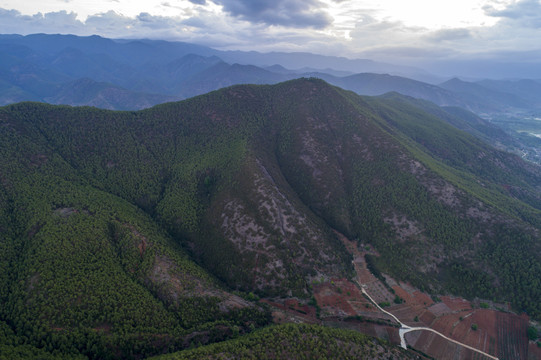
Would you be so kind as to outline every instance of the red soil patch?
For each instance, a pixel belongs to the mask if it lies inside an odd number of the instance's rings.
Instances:
[[[354,258],[353,262],[357,275],[356,282],[364,287],[376,302],[388,302],[392,305],[386,309],[410,327],[428,326],[448,337],[503,359],[532,360],[541,358],[541,349],[534,344],[529,344],[526,336],[528,324],[528,317],[486,309],[473,309],[470,302],[461,298],[449,296],[441,296],[442,302],[435,303],[428,294],[423,293],[408,284],[397,283],[392,279],[388,279],[394,293],[367,270],[363,252],[359,251],[357,244],[338,234]],[[334,279],[330,282],[314,285],[313,290],[314,296],[321,311],[322,320],[317,319],[315,307],[299,303],[297,299],[288,299],[282,303],[266,300],[262,300],[275,308],[273,315],[276,322],[315,322],[336,327],[353,329],[369,335],[389,340],[392,344],[400,344],[398,329],[384,323],[391,318],[378,310],[361,292],[356,284],[345,279]],[[436,359],[448,360],[487,359],[477,352],[451,342],[434,333],[426,331],[416,331],[405,334],[408,345]],[[405,301],[400,304],[393,303],[396,295]],[[477,330],[471,329],[474,323]]]
[[[415,304],[415,299],[405,290],[401,287],[397,285],[391,287],[394,289],[396,295],[403,299],[406,303],[411,304]]]
[[[359,289],[352,283],[345,279],[335,279],[330,283],[319,284],[314,286],[314,296],[318,304],[324,313],[331,316],[354,316],[358,315],[358,310],[367,304],[368,302],[361,293]]]
[[[436,318],[436,315],[429,311],[426,311],[420,315],[419,318],[420,322],[427,325],[431,325]]]
[[[426,294],[419,291],[414,291],[413,295],[415,299],[415,300],[418,304],[422,304],[425,306],[430,306],[434,303],[430,296]]]
[[[454,338],[459,341],[463,341],[463,336],[457,335],[453,336],[453,333],[456,327],[460,324],[467,324],[467,327],[471,326],[471,318],[466,318],[463,316],[468,314],[456,314],[448,314],[437,318],[433,323],[431,327],[432,328],[447,336]],[[463,320],[460,320],[462,316]]]
[[[281,311],[274,313],[273,314],[278,322],[282,322],[284,320],[289,316],[286,315],[293,315],[304,319],[308,322],[313,322],[316,318],[316,310],[314,307],[304,304],[300,303],[297,299],[287,299],[282,303],[271,301],[266,299],[262,299],[261,302],[266,303],[271,306]]]
[[[357,326],[357,330],[362,333],[371,336],[381,338],[387,340],[395,345],[400,345],[400,339],[398,329],[390,326],[381,325],[368,322],[358,322]]]
[[[537,360],[541,359],[541,347],[537,346],[538,345],[534,342],[530,342],[529,344],[528,353],[528,360]]]
[[[428,310],[437,316],[442,316],[446,314],[449,314],[453,312],[446,304],[442,303],[436,303],[428,308]]]
[[[432,356],[437,359],[446,360],[454,360],[455,358],[459,358],[461,347],[453,343],[446,340],[440,336],[434,334],[431,341],[428,346],[426,353]]]
[[[462,298],[453,297],[447,296],[442,296],[441,298],[443,303],[445,303],[451,310],[458,311],[465,310],[469,310],[472,308],[470,302]]]
[[[521,316],[485,309],[457,311],[441,315],[434,319],[431,328],[453,339],[495,356],[501,359],[521,359],[528,360],[528,341],[526,337],[526,331],[529,319],[525,316]],[[421,336],[416,332],[406,335],[406,339],[411,346],[437,359],[474,359],[478,354],[461,346],[455,345],[434,334],[423,331]],[[428,316],[428,312],[421,316],[421,320]],[[457,306],[454,308],[458,309],[465,306]],[[471,327],[476,324],[476,331]],[[454,304],[461,304],[460,300]]]
[[[528,357],[529,342],[527,336],[527,329],[529,324],[528,317],[525,315],[520,316],[518,315],[495,312],[496,317],[498,354],[501,359],[527,359]]]

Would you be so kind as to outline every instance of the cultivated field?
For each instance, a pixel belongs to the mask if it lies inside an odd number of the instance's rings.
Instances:
[[[333,279],[327,282],[313,284],[315,304],[303,303],[296,299],[265,301],[275,309],[274,315],[277,322],[304,322],[325,324],[329,326],[352,329],[387,340],[393,344],[400,345],[399,327],[395,320],[378,309],[362,294],[359,286],[362,284],[373,299],[398,318],[402,323],[411,327],[429,327],[450,338],[501,359],[526,360],[541,359],[541,349],[534,343],[529,343],[527,337],[528,319],[526,315],[519,316],[508,311],[498,311],[458,297],[442,296],[435,300],[408,284],[397,282],[387,276],[385,284],[369,272],[364,259],[365,252],[360,252],[354,244],[343,237],[344,242],[354,257],[353,263],[357,272],[356,283],[345,279]],[[433,332],[421,330],[407,333],[405,339],[408,346],[435,359],[448,360],[489,360],[488,357],[447,340]],[[400,304],[394,301],[396,297],[401,299]]]

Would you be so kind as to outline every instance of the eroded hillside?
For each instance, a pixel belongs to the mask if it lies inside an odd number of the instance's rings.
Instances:
[[[540,197],[541,169],[495,149],[402,98],[362,98],[315,79],[300,79],[272,86],[235,86],[181,102],[165,104],[139,112],[119,112],[24,103],[0,108],[0,205],[3,257],[0,268],[11,270],[0,273],[2,307],[1,317],[18,335],[29,331],[32,344],[52,341],[57,349],[67,339],[66,352],[90,354],[149,354],[230,337],[266,323],[269,317],[259,306],[232,293],[236,290],[266,296],[293,296],[310,299],[313,283],[354,276],[351,254],[339,238],[340,233],[359,244],[371,244],[381,256],[373,258],[378,269],[427,291],[507,301],[537,318],[541,311],[535,299],[541,298],[539,228],[541,224]],[[91,336],[92,341],[81,345],[75,337]]]

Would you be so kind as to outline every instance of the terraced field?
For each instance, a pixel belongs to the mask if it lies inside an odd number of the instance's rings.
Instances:
[[[526,335],[529,318],[525,315],[521,316],[511,313],[505,304],[490,304],[505,311],[486,308],[488,304],[481,306],[479,302],[471,302],[460,297],[444,296],[434,299],[410,285],[385,276],[386,285],[368,270],[364,255],[375,253],[359,251],[355,245],[342,236],[342,240],[354,258],[353,263],[357,273],[356,284],[345,279],[337,279],[313,285],[315,303],[320,310],[289,300],[281,302],[270,303],[281,315],[282,321],[313,322],[335,327],[355,330],[400,345],[400,339],[397,322],[390,316],[380,311],[361,291],[358,284],[362,284],[364,289],[376,303],[385,303],[385,310],[392,314],[407,327],[428,327],[456,341],[501,359],[531,360],[540,358],[541,350],[533,343],[529,345]],[[406,333],[405,339],[408,346],[435,359],[448,360],[488,360],[492,358],[452,342],[430,331],[420,330]],[[401,303],[396,303],[394,299],[401,299]]]

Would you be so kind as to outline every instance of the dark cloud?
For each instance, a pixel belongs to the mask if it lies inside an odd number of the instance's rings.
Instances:
[[[496,17],[501,17],[517,19],[538,14],[541,9],[541,3],[537,0],[521,0],[507,6],[506,8],[498,10],[492,5],[487,5],[483,7],[486,15]]]
[[[76,19],[77,14],[72,12],[69,13],[65,11],[52,12],[44,14],[40,13],[31,16],[23,15],[18,11],[14,10],[7,10],[0,8],[0,32],[5,33],[13,33],[26,34],[42,32],[53,33],[70,33],[81,34],[84,27],[82,22]]]
[[[95,34],[110,38],[148,38],[183,41],[188,41],[211,45],[223,45],[238,43],[239,32],[245,36],[252,35],[252,42],[255,37],[249,30],[235,23],[234,19],[224,19],[209,13],[202,12],[191,18],[193,24],[185,23],[181,18],[173,17],[156,16],[146,13],[141,13],[134,17],[124,16],[113,11],[88,16],[84,22],[77,19],[77,13],[63,11],[46,13],[39,13],[31,16],[23,15],[18,10],[7,10],[0,8],[0,32],[26,35],[36,33],[49,33],[72,34],[84,36]]]
[[[98,14],[90,16],[86,19],[85,23],[85,27],[98,34],[102,35],[107,36],[117,30],[120,33],[133,26],[134,20],[127,17],[122,16],[111,10],[105,13]]]
[[[254,23],[262,23],[270,25],[278,25],[299,28],[323,28],[329,25],[332,21],[331,17],[321,9],[322,4],[315,0],[214,0],[214,2],[223,6],[224,10],[232,15]]]
[[[206,5],[206,0],[189,0],[191,3],[199,5]]]
[[[521,0],[507,6],[505,9],[497,9],[491,5],[487,5],[483,7],[485,14],[489,16],[501,18],[510,22],[520,25],[524,27],[537,28],[541,28],[541,2],[538,0]]]

